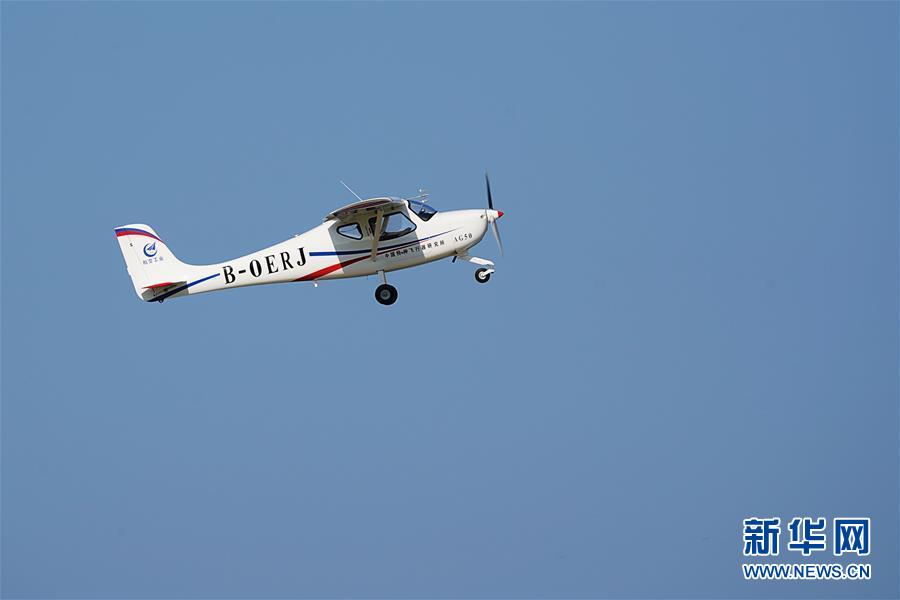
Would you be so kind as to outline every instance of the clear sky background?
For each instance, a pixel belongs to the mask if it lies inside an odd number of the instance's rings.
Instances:
[[[2,595],[9,598],[394,597],[897,597],[898,593],[898,3],[463,4],[2,3]],[[425,186],[439,209],[483,207],[483,169],[491,171],[507,254],[489,285],[476,285],[472,266],[443,262],[389,276],[401,295],[392,308],[374,302],[375,279],[260,287],[144,305],[135,297],[112,231],[119,224],[148,222],[187,263],[217,262],[304,232],[351,198],[337,181],[344,178],[364,195],[410,194]],[[750,516],[871,516],[873,581],[865,583],[747,583],[741,577],[741,519]],[[477,250],[497,257],[489,237]]]

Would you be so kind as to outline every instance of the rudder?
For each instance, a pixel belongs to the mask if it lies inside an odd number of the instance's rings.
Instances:
[[[115,228],[115,233],[136,293],[142,299],[146,300],[153,297],[153,289],[165,284],[176,283],[186,278],[190,267],[178,260],[152,228],[145,224],[131,224]]]

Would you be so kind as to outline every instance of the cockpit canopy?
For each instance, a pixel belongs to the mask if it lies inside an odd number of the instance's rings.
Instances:
[[[410,210],[415,213],[418,217],[424,221],[428,221],[432,216],[438,212],[438,211],[429,205],[417,200],[408,200]]]

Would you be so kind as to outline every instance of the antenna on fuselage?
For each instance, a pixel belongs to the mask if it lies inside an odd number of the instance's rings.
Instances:
[[[404,198],[404,200],[412,200],[423,201],[429,197],[429,193],[428,190],[420,188],[418,191],[420,195],[414,197]]]
[[[352,189],[347,185],[344,181],[340,180],[340,183],[349,191],[360,201],[363,201],[363,198],[362,198]]]

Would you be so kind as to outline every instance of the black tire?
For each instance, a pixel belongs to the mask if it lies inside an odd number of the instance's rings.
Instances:
[[[387,284],[382,284],[377,287],[375,291],[375,297],[378,302],[383,305],[390,305],[396,302],[398,296],[398,292],[394,286]]]
[[[487,268],[480,268],[475,271],[475,278],[478,283],[486,283],[490,280],[491,274]]]

